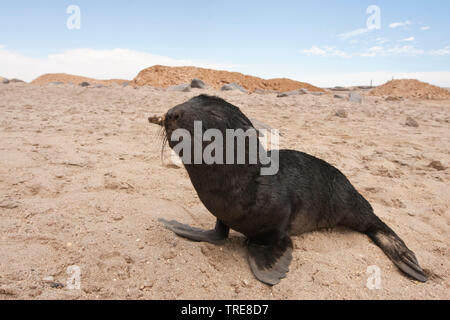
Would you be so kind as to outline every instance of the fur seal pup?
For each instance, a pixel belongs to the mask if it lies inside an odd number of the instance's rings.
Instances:
[[[203,161],[199,164],[184,164],[193,185],[200,199],[205,206],[217,219],[215,228],[211,230],[202,230],[174,221],[160,220],[164,225],[179,236],[192,240],[221,244],[227,239],[230,228],[247,236],[248,258],[250,266],[257,279],[269,285],[275,285],[285,278],[292,260],[293,243],[290,237],[319,229],[343,226],[365,234],[377,244],[400,270],[414,279],[423,282],[427,281],[427,277],[419,265],[415,255],[395,233],[375,215],[370,204],[352,185],[340,171],[326,162],[307,154],[292,150],[279,150],[279,171],[274,175],[262,176],[260,170],[263,164],[207,164]],[[160,118],[149,118],[149,122],[162,125],[166,138],[172,150],[177,143],[170,140],[174,130],[182,128],[194,135],[194,121],[202,121],[202,131],[213,128],[220,130],[224,136],[227,129],[241,129],[245,131],[254,127],[250,120],[235,106],[217,97],[201,95],[169,110],[165,116]],[[202,142],[204,148],[210,143]]]

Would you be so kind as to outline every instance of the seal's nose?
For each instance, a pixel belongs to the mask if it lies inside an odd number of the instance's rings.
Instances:
[[[154,117],[149,117],[148,119],[149,123],[154,124],[156,124],[162,126],[164,125],[164,117],[158,116],[152,116]]]

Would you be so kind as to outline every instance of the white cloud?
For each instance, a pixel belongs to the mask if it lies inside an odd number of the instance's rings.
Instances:
[[[146,52],[135,51],[126,49],[97,50],[88,48],[67,50],[61,53],[49,55],[43,58],[34,58],[22,55],[8,50],[3,46],[0,45],[0,68],[1,76],[8,78],[19,78],[26,81],[30,81],[43,74],[48,73],[66,73],[101,79],[121,78],[122,79],[132,79],[143,69],[158,64],[170,66],[188,66],[192,65],[209,68],[220,69],[226,69],[235,68],[236,66],[216,64],[204,61],[184,60],[151,54]]]
[[[360,28],[362,29],[357,29],[352,31],[340,34],[337,36],[344,40],[357,36],[367,33],[373,30],[374,29],[364,29]]]
[[[386,38],[382,37],[379,37],[375,39],[375,42],[379,45],[389,42],[390,41]]]
[[[415,79],[443,87],[450,87],[450,71],[434,72],[401,72],[381,71],[379,72],[370,72],[352,73],[344,74],[340,73],[334,74],[315,74],[307,75],[303,74],[299,75],[292,74],[287,76],[293,79],[300,81],[306,81],[314,85],[321,87],[348,86],[365,85],[370,85],[372,80],[374,85],[380,85],[385,83],[393,78],[398,79]]]
[[[302,50],[302,52],[310,55],[315,55],[324,56],[326,53],[326,51],[316,46],[312,46],[311,49],[306,49]]]
[[[386,49],[383,53],[383,55],[390,56],[416,56],[425,54],[425,52],[423,49],[419,49],[409,45],[405,45],[403,46],[399,46],[393,47]]]
[[[424,31],[429,30],[432,28],[429,26],[424,26],[420,28],[420,29]]]
[[[374,57],[383,52],[384,52],[384,48],[380,46],[376,46],[371,48],[366,52],[364,52],[359,55],[362,57]]]
[[[430,54],[434,56],[439,56],[450,55],[450,46],[446,46],[445,48],[436,50],[432,50],[431,49]]]
[[[315,56],[319,56],[328,57],[335,56],[345,58],[349,58],[352,56],[334,47],[326,46],[323,48],[321,48],[317,46],[312,46],[311,49],[307,49],[301,50],[302,53]]]
[[[301,51],[301,53],[318,56],[325,57],[340,57],[344,58],[359,57],[365,57],[388,56],[418,56],[426,54],[431,54],[431,52],[425,52],[425,50],[414,47],[415,46],[408,45],[389,47],[386,48],[378,45],[370,48],[366,51],[349,53],[333,47],[326,46],[322,48],[314,46],[310,49],[306,49]],[[439,55],[439,51],[441,56],[446,53],[437,50],[434,55]]]
[[[410,25],[411,25],[411,21],[408,20],[404,22],[395,22],[390,24],[389,27],[392,28],[404,27]]]
[[[415,37],[408,37],[410,38],[401,39],[403,40],[398,40],[398,42],[410,42],[415,40]]]
[[[416,47],[408,45],[399,46],[391,47],[386,48],[381,46],[376,46],[371,48],[366,52],[360,53],[362,54],[358,54],[363,57],[388,56],[418,56],[426,54],[424,50],[416,48]]]

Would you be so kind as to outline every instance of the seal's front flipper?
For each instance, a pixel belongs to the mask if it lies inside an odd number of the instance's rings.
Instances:
[[[289,266],[292,260],[292,256],[293,246],[292,241],[288,236],[284,236],[277,244],[262,245],[254,242],[250,239],[248,245],[248,257],[250,266],[256,278],[262,282],[271,285],[275,285],[279,283],[281,279],[285,278],[287,273],[289,272]]]
[[[182,224],[176,221],[168,221],[164,219],[159,219],[168,229],[172,231],[179,236],[194,241],[203,242],[207,242],[218,245],[223,244],[227,238],[229,233],[229,227],[225,226],[221,221],[217,220],[216,226],[214,230],[204,230],[192,227],[188,225]]]

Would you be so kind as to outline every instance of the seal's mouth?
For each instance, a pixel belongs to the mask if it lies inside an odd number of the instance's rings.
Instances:
[[[149,123],[151,124],[155,124],[161,127],[162,131],[163,132],[169,137],[175,129],[180,128],[181,114],[182,116],[183,112],[184,111],[171,109],[167,113],[162,116],[158,116],[156,115],[148,118]]]

